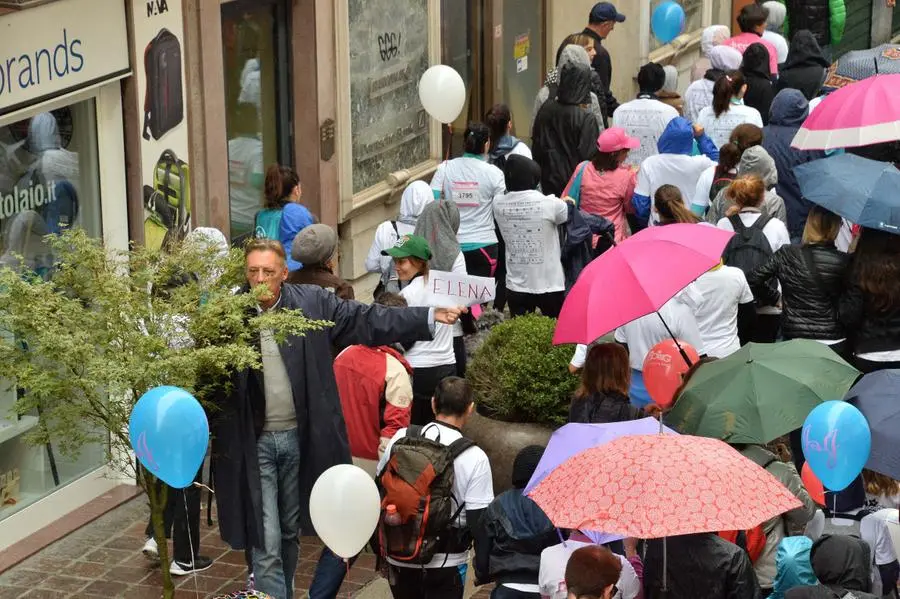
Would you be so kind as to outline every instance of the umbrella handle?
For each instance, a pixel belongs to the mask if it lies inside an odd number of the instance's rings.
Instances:
[[[692,367],[694,365],[684,349],[679,342],[660,313],[657,311],[656,313],[666,330],[669,335],[673,340],[675,344],[678,349],[680,354],[688,367]]]

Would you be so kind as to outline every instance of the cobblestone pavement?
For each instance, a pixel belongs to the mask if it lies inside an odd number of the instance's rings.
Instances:
[[[160,599],[162,579],[161,572],[141,555],[148,510],[145,497],[136,497],[15,566],[0,574],[0,599],[107,599],[116,598],[139,599]],[[213,566],[199,575],[176,578],[176,599],[200,599],[233,592],[243,589],[247,578],[243,551],[232,551],[220,540],[217,527],[207,527],[205,511],[201,518],[201,553],[215,560]],[[296,597],[303,597],[310,583],[322,545],[316,537],[301,538],[301,558],[296,578]],[[374,556],[370,554],[361,556],[349,573],[337,597],[344,598],[354,597],[368,583],[375,579]],[[474,596],[483,599],[489,597],[485,589]]]

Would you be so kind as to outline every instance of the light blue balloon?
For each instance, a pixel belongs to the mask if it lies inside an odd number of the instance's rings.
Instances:
[[[137,458],[146,469],[159,479],[174,488],[186,488],[192,484],[205,458],[209,437],[209,427],[207,417],[200,403],[189,393],[183,389],[172,386],[160,386],[147,391],[134,406],[129,420],[129,437]]]
[[[805,420],[802,430],[802,449],[806,460],[825,488],[832,491],[840,491],[849,486],[860,474],[869,456],[871,445],[871,432],[865,416],[855,407],[843,401],[829,401],[821,404],[812,410]]]
[[[675,1],[670,0],[659,4],[653,12],[651,20],[651,27],[655,36],[662,44],[666,44],[670,42],[683,32],[685,24],[685,13],[683,7]]]

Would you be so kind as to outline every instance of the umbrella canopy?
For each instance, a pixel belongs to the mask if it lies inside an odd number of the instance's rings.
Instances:
[[[822,402],[842,398],[860,374],[824,344],[809,340],[795,340],[772,344],[748,344],[727,358],[705,364],[698,369],[679,397],[674,407],[665,417],[665,422],[682,433],[714,438],[731,443],[765,444],[802,426],[810,411]]]
[[[878,75],[843,87],[825,97],[813,112],[808,116],[792,141],[792,148],[803,150],[824,150],[871,145],[900,139],[900,96],[897,92],[900,87],[900,74]]]
[[[620,438],[572,457],[546,477],[529,495],[557,527],[612,531],[625,535],[645,539],[696,533],[749,529],[771,518],[800,506],[800,502],[773,476],[720,440],[697,437],[670,435],[640,435]]]
[[[897,392],[900,387],[900,370],[882,370],[866,375],[848,391],[845,399],[861,411],[868,421],[871,432],[871,448],[869,458],[864,467],[895,479],[900,479],[900,452],[896,451],[900,443],[900,397]]]
[[[828,68],[823,90],[829,92],[878,74],[900,74],[900,45],[888,44],[883,44],[878,47],[850,52],[843,55]]]
[[[672,224],[644,229],[593,260],[583,271],[567,296],[558,320],[554,336],[554,344],[575,343],[587,344],[622,325],[654,312],[703,273],[719,263],[723,250],[734,233],[705,225],[691,224]]]
[[[803,164],[793,169],[804,197],[856,224],[893,233],[900,234],[900,171],[893,164],[872,160],[851,154],[841,154]]]

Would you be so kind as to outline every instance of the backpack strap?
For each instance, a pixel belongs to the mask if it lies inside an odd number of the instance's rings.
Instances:
[[[731,223],[734,230],[737,234],[743,236],[746,228],[739,214],[734,214],[728,217],[729,222]]]
[[[422,435],[424,427],[421,425],[410,425],[407,429],[405,437],[410,438],[423,436]]]
[[[454,460],[467,450],[476,445],[474,441],[465,437],[461,437],[452,443],[449,447],[449,451],[451,460]]]
[[[390,223],[395,233],[398,237],[399,239],[399,233],[397,225],[397,221],[392,220]]]
[[[763,231],[765,227],[772,219],[770,215],[763,213],[761,213],[760,217],[754,222],[751,228],[755,228]]]

